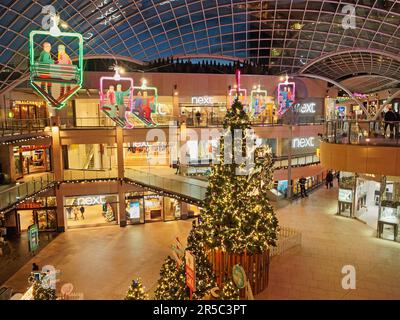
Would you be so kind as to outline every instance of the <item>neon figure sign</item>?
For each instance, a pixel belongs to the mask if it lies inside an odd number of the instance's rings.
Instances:
[[[114,77],[100,77],[100,109],[111,119],[116,122],[117,125],[124,128],[133,128],[133,124],[130,123],[128,116],[132,109],[133,90],[134,88],[133,84],[133,79],[128,77],[121,77],[119,73],[119,68],[115,66],[115,73]],[[129,88],[125,90],[122,90],[122,83],[129,83]],[[108,82],[108,88],[105,92],[104,83],[106,82]]]
[[[258,85],[257,88],[252,90],[250,96],[251,94],[251,110],[255,116],[261,113],[265,110],[266,106],[267,90],[264,90],[260,89],[260,85]]]
[[[281,83],[278,84],[278,104],[279,106],[278,113],[280,116],[284,114],[289,108],[291,108],[294,102],[295,98],[295,84],[294,82],[290,82],[288,81],[288,77],[286,74],[286,78],[285,82]]]
[[[52,23],[48,31],[35,30],[30,32],[29,37],[30,73],[30,84],[47,103],[52,107],[56,109],[60,109],[64,107],[68,100],[77,93],[82,86],[83,80],[83,38],[81,34],[68,32],[61,32],[58,26],[60,20],[59,16],[52,13],[50,17]],[[74,65],[66,50],[66,46],[62,43],[67,39],[63,38],[74,39],[78,41],[78,64]],[[41,42],[42,50],[37,60],[35,60],[35,43]],[[54,43],[58,43],[57,50],[57,60],[53,59],[52,47],[54,47]]]
[[[240,77],[241,73],[240,70],[237,70],[236,73],[236,83],[234,87],[235,88],[231,88],[228,93],[229,97],[229,104],[232,105],[234,100],[237,99],[244,105],[247,104],[247,90],[240,87]]]

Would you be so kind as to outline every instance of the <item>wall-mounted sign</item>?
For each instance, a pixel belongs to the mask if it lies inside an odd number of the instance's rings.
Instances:
[[[204,105],[213,104],[213,97],[209,96],[195,96],[191,98],[191,103],[193,104],[197,104]]]
[[[32,252],[36,251],[38,249],[39,245],[39,231],[38,226],[37,224],[33,224],[28,227],[28,239],[29,251]]]
[[[310,137],[306,138],[294,138],[292,141],[292,148],[302,148],[311,147],[315,147],[314,137]]]
[[[341,189],[341,188],[339,189],[338,200],[341,202],[352,203],[353,197],[353,191],[349,189]]]
[[[314,113],[316,113],[316,103],[312,102],[310,103],[296,103],[294,107],[295,107],[295,110],[303,114]]]
[[[240,289],[244,288],[247,282],[247,278],[244,270],[243,267],[237,264],[233,266],[232,273],[232,277],[234,282],[236,286]]]
[[[80,197],[76,199],[78,207],[79,206],[84,206],[97,205],[101,205],[106,203],[105,196],[91,196],[87,197]]]

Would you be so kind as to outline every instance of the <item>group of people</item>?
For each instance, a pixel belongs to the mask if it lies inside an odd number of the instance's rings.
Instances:
[[[57,47],[58,50],[56,62],[52,57],[51,51],[52,47],[49,42],[43,42],[43,49],[36,63],[44,64],[48,64],[49,68],[48,73],[43,73],[38,76],[43,79],[47,78],[51,78],[51,71],[50,66],[55,64],[60,65],[72,65],[72,61],[68,54],[66,53],[65,46],[61,44]],[[42,81],[41,86],[42,90],[46,92],[50,95],[52,95],[52,86],[51,82],[47,81]],[[61,84],[60,91],[60,97],[64,96],[64,95],[70,91],[70,86],[68,85]]]
[[[68,219],[74,219],[72,220],[77,221],[79,220],[79,216],[80,214],[80,218],[83,220],[85,219],[84,212],[85,214],[85,209],[82,205],[79,209],[77,206],[72,207],[72,206],[68,207],[67,208]],[[73,217],[72,218],[72,213],[75,216]]]

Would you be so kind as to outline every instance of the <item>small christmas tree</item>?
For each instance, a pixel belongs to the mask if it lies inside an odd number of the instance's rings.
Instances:
[[[130,286],[126,295],[125,300],[144,300],[148,299],[148,295],[145,291],[143,287],[140,279],[135,279],[137,280],[133,280],[131,286]]]
[[[220,295],[220,299],[223,300],[239,300],[239,290],[236,286],[231,279],[229,280],[223,284],[222,289]]]
[[[43,279],[46,279],[47,275],[46,273],[41,273],[40,280],[39,279],[35,279],[32,274],[29,278],[28,282],[32,283],[33,288],[32,293],[34,301],[35,300],[56,300],[57,297],[55,288],[54,290],[47,281],[42,282]]]
[[[177,266],[177,262],[169,256],[168,256],[161,268],[160,275],[155,292],[155,299],[160,300],[182,300],[187,299],[188,295],[186,291],[186,284],[184,264]]]
[[[193,299],[202,299],[205,294],[210,290],[216,286],[215,276],[214,276],[211,263],[210,263],[206,254],[206,250],[205,245],[203,240],[203,236],[198,227],[193,222],[193,227],[189,234],[187,241],[188,245],[186,250],[189,250],[193,255],[195,259],[195,268],[196,286],[196,290],[193,294]]]
[[[106,208],[107,208],[105,217],[108,222],[111,222],[115,220],[115,218],[113,210],[110,204],[108,202]]]

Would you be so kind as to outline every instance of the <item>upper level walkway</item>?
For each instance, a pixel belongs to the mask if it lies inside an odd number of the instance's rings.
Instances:
[[[189,202],[197,204],[201,204],[205,197],[208,184],[207,179],[198,179],[175,174],[176,170],[166,166],[137,166],[133,167],[125,167],[125,171],[124,178],[126,183],[133,183],[153,191],[166,194],[170,193],[176,195]],[[20,201],[35,194],[40,191],[55,184],[54,178],[52,173],[43,173],[41,174],[31,175],[15,184],[0,186],[0,210],[11,207]],[[116,180],[118,176],[117,168],[109,170],[90,170],[72,169],[64,170],[64,178],[62,182],[108,180]],[[319,163],[319,159],[316,155],[310,154],[292,156],[292,166],[297,167],[312,165]],[[287,167],[288,163],[287,157],[275,158],[274,169],[279,170]]]
[[[325,125],[325,134],[320,145],[321,159],[321,165],[326,168],[343,171],[371,174],[393,176],[400,176],[400,141],[399,136],[400,122],[370,121],[362,121],[350,120],[348,121],[328,121]]]
[[[15,136],[20,135],[43,132],[45,128],[50,125],[50,121],[47,117],[42,119],[9,119],[5,121],[0,121],[0,137]]]

